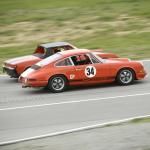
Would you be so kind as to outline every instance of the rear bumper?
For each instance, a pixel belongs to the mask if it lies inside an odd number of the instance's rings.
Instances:
[[[30,80],[26,78],[20,77],[19,80],[20,83],[22,83],[22,87],[24,88],[29,87],[43,87],[47,86],[48,81],[38,81],[40,80],[30,81]]]
[[[45,87],[47,84],[47,82],[43,81],[36,81],[32,82],[22,83],[22,88],[31,87],[36,87],[34,88],[39,87]]]
[[[9,76],[14,78],[18,78],[19,76],[15,68],[14,68],[3,66],[3,72],[8,74]]]

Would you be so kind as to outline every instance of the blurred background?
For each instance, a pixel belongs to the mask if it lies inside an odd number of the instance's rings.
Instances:
[[[57,41],[65,41],[69,42],[78,47],[83,48],[95,49],[102,48],[104,49],[104,51],[117,53],[120,57],[127,57],[133,59],[137,59],[150,58],[150,0],[0,0],[0,64],[2,67],[2,62],[7,59],[10,58],[23,55],[30,54],[34,51],[38,43],[43,43]],[[0,72],[2,72],[1,68]]]

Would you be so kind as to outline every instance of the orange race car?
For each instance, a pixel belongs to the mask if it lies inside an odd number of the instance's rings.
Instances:
[[[3,68],[3,72],[5,72],[11,77],[18,78],[20,74],[30,67],[34,64],[42,60],[43,59],[48,57],[58,52],[59,51],[66,50],[75,49],[77,48],[69,43],[65,42],[52,42],[54,43],[50,43],[42,44],[38,45],[33,54],[31,55],[30,55],[19,57],[5,61],[4,64]]]
[[[49,43],[38,45],[35,51],[32,55],[22,56],[24,57],[19,57],[5,61],[4,64],[3,68],[3,72],[6,72],[9,76],[14,78],[18,78],[21,73],[23,73],[23,72],[34,64],[60,51],[72,50],[72,49],[76,50],[77,48],[69,43],[65,42],[52,42],[54,43]],[[106,59],[111,58],[118,58],[118,56],[114,54],[110,53],[108,53],[100,52],[100,50],[96,50],[98,56],[99,55],[101,57]]]
[[[131,61],[127,59],[103,59],[98,56],[97,56],[96,52],[94,52],[87,50],[82,50],[84,49],[80,50],[74,50],[59,52],[39,62],[28,69],[20,76],[19,81],[22,83],[23,87],[48,87],[49,90],[53,92],[61,92],[65,90],[68,86],[79,85],[87,85],[101,83],[108,83],[116,81],[120,84],[122,85],[126,85],[131,84],[134,80],[138,80],[143,79],[146,75],[146,73],[143,66],[140,62],[132,61]]]

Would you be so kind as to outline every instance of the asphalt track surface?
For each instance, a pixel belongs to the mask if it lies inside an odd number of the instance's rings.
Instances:
[[[83,87],[73,88],[63,93],[54,94],[42,89],[34,89],[30,88],[22,89],[20,84],[15,79],[11,79],[6,76],[1,76],[0,79],[0,145],[6,143],[47,135],[52,133],[56,133],[62,131],[70,130],[87,126],[118,120],[135,117],[139,116],[150,115],[150,78],[148,75],[143,81],[136,81],[135,84],[128,86],[119,86],[112,84],[103,85],[88,87]],[[143,61],[148,74],[150,73],[150,61]]]

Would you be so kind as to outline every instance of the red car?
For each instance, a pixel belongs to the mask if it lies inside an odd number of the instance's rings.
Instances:
[[[81,85],[86,85],[104,83],[108,83],[116,81],[117,82],[122,85],[127,85],[133,83],[134,80],[139,80],[144,78],[146,74],[146,73],[143,66],[140,62],[132,61],[131,61],[127,59],[102,59],[98,57],[96,52],[94,52],[87,50],[82,50],[74,50],[59,52],[37,63],[27,70],[20,76],[19,81],[22,83],[23,87],[48,87],[50,91],[55,92],[61,92],[65,90],[68,86]]]
[[[52,42],[54,43],[50,43],[42,44],[38,45],[33,54],[31,55],[30,55],[19,57],[5,61],[4,64],[3,68],[3,72],[5,72],[11,77],[18,78],[21,73],[23,73],[23,72],[34,64],[60,51],[74,49],[76,49],[77,48],[69,43],[65,42]]]

